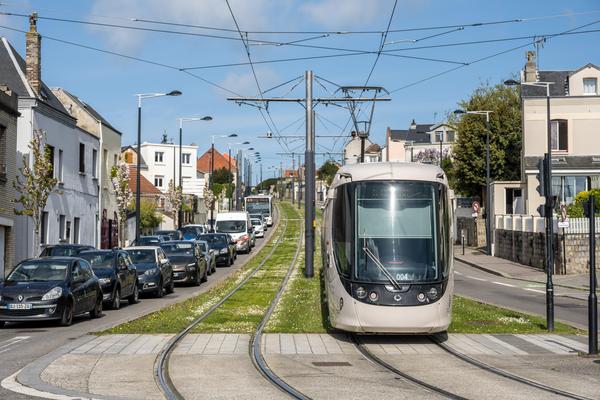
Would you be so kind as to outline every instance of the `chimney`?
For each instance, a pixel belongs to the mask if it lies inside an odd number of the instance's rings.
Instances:
[[[41,87],[41,37],[37,30],[37,13],[35,12],[29,16],[30,28],[26,35],[26,77],[31,87],[37,96],[39,96]]]
[[[524,82],[537,82],[537,70],[535,58],[536,58],[536,53],[533,51],[527,51],[526,55],[527,59],[524,69]]]

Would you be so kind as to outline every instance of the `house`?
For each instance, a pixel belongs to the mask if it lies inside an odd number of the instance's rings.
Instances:
[[[18,111],[18,101],[16,93],[12,92],[7,86],[0,86],[0,277],[4,277],[6,272],[10,270],[14,263],[15,239],[15,221],[13,209],[15,205],[10,201],[15,198],[16,193],[12,183],[16,176],[16,168],[17,162],[16,158],[17,140],[17,119],[20,115]]]
[[[113,126],[98,112],[91,106],[80,98],[61,88],[55,88],[51,90],[61,102],[70,115],[77,119],[77,127],[89,134],[98,138],[100,151],[92,150],[92,175],[98,186],[98,196],[101,219],[97,233],[98,241],[95,246],[104,249],[111,248],[118,245],[118,212],[115,193],[111,181],[111,170],[117,163],[120,156],[121,142],[121,133]]]
[[[529,52],[528,60],[521,74],[521,81],[525,83],[550,82],[550,107],[553,186],[553,195],[557,196],[559,203],[571,204],[578,193],[594,188],[600,188],[600,94],[598,84],[600,80],[600,68],[592,63],[573,70],[536,70],[535,52]],[[545,87],[536,87],[528,85],[521,85],[523,135],[522,136],[522,181],[525,199],[525,213],[537,215],[537,207],[544,202],[536,190],[538,183],[536,178],[538,161],[547,151],[547,111]]]
[[[93,172],[98,170],[93,158],[94,150],[97,155],[100,149],[98,138],[78,128],[76,119],[67,112],[62,104],[43,81],[41,75],[41,38],[36,28],[37,18],[34,14],[30,19],[30,28],[26,35],[26,60],[22,59],[5,37],[0,40],[0,84],[8,85],[18,96],[18,110],[20,114],[17,123],[17,168],[22,167],[22,156],[31,153],[28,147],[34,131],[45,132],[46,144],[52,158],[54,175],[60,181],[49,197],[42,218],[40,237],[35,237],[32,218],[27,216],[17,216],[15,220],[15,263],[30,257],[37,256],[40,250],[40,244],[51,243],[77,243],[95,245],[98,241],[97,233],[100,220],[98,204],[98,184]]]
[[[362,139],[353,131],[350,139],[344,147],[343,154],[343,164],[352,164],[360,162],[361,154]],[[364,143],[365,149],[364,162],[377,162],[381,161],[381,147],[366,138]]]
[[[440,152],[444,158],[450,155],[457,137],[455,128],[446,123],[428,124],[418,124],[413,120],[408,130],[396,130],[388,127],[386,133],[386,142],[383,160],[394,162],[404,161],[411,162],[438,162]]]

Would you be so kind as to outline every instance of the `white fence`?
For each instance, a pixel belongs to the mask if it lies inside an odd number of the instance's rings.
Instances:
[[[545,218],[531,215],[495,215],[495,228],[498,229],[527,232],[545,232]],[[568,227],[564,229],[564,233],[571,234],[584,234],[589,232],[589,218],[570,218]],[[553,220],[554,224],[554,233],[563,232],[561,227],[559,231],[558,220],[555,216]],[[600,233],[600,217],[596,217],[595,220],[596,233]]]

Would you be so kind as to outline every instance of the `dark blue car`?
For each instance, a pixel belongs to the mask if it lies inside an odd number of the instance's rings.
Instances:
[[[132,247],[124,249],[129,255],[133,262],[136,266],[138,275],[138,288],[141,293],[149,293],[159,298],[163,296],[164,292],[170,294],[174,292],[174,288],[173,269],[170,261],[162,249],[156,246],[142,246],[138,247]]]

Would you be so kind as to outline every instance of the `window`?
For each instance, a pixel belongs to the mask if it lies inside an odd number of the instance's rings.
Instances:
[[[40,239],[40,243],[43,244],[47,243],[47,239],[48,221],[48,212],[43,211],[41,220]]]
[[[63,150],[59,149],[58,154],[58,172],[56,178],[57,178],[59,182],[63,182]]]
[[[182,156],[182,164],[190,164],[190,160],[191,154],[189,153],[183,153]]]
[[[154,159],[156,163],[163,163],[164,153],[165,152],[155,152]]]
[[[568,120],[551,120],[551,135],[552,143],[551,143],[553,151],[568,151]]]
[[[455,132],[453,131],[447,131],[446,135],[447,137],[447,142],[454,142],[455,140]]]
[[[81,143],[80,142],[79,149],[79,171],[82,175],[83,174],[85,173],[85,144]]]
[[[66,227],[65,238],[66,243],[72,243],[70,242],[71,236],[71,221],[67,221],[66,223]]]
[[[163,186],[163,181],[164,177],[162,176],[155,176],[154,179],[154,185],[159,188],[162,188]]]
[[[443,131],[436,131],[435,134],[435,141],[438,142],[443,142],[443,139],[444,135]]]
[[[74,226],[73,243],[78,244],[79,244],[80,240],[79,236],[80,232],[80,218],[75,217],[74,220]]]
[[[522,190],[514,188],[506,188],[505,202],[505,214],[514,214],[517,207],[516,206],[518,201],[517,199],[522,197]]]
[[[553,195],[558,196],[558,202],[560,203],[573,204],[576,195],[581,192],[589,190],[590,185],[589,184],[590,178],[586,176],[552,176],[552,185]]]
[[[118,162],[118,156],[116,153],[113,157],[113,166],[116,166]],[[108,151],[106,150],[104,150],[105,154],[105,160],[108,160],[108,154],[107,156]]]
[[[587,95],[594,95],[598,94],[597,89],[597,78],[584,78],[583,80],[583,84],[584,94]]]
[[[50,160],[52,177],[58,177],[54,174],[58,172],[55,168],[55,159],[54,161],[55,150],[54,146],[48,145],[46,145],[46,154],[49,160]]]
[[[61,241],[64,239],[65,235],[66,219],[65,215],[60,215],[59,218],[59,240]]]
[[[0,177],[2,180],[6,180],[6,129],[5,127],[0,125]]]
[[[93,149],[92,152],[92,174],[93,178],[97,178],[97,159],[98,151],[95,149]]]
[[[131,152],[127,152],[126,154],[125,152],[125,162],[128,164],[132,164],[133,162],[133,154]],[[116,163],[115,164],[116,166]]]

